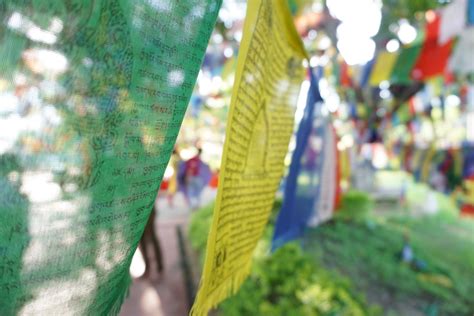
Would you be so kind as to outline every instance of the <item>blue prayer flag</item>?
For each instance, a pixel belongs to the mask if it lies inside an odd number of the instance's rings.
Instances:
[[[474,0],[469,0],[468,5],[468,14],[467,21],[468,19],[468,24],[473,25],[474,25]]]
[[[374,65],[376,60],[375,57],[374,58],[367,62],[362,68],[359,85],[364,88],[367,84],[369,80]]]
[[[272,245],[272,249],[274,250],[291,240],[295,239],[301,236],[309,220],[313,216],[315,201],[318,201],[319,182],[322,164],[321,154],[323,149],[324,132],[327,130],[325,122],[321,116],[320,106],[323,100],[320,94],[318,86],[318,80],[312,71],[310,71],[310,80],[311,84],[309,89],[305,111],[297,132],[296,139],[296,147],[293,154],[288,176],[287,176],[282,207],[277,219]]]

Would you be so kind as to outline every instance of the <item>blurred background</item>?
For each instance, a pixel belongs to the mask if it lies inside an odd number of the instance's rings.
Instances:
[[[306,66],[318,73],[320,93],[324,99],[320,114],[331,121],[336,131],[339,160],[341,200],[332,220],[309,230],[302,241],[289,243],[272,254],[269,250],[276,215],[280,208],[282,191],[278,196],[269,225],[257,248],[251,275],[239,292],[220,305],[214,315],[474,315],[474,51],[474,0],[288,0],[296,27],[310,56]],[[134,280],[120,315],[187,315],[197,289],[216,193],[227,118],[246,9],[246,0],[224,0],[169,164],[155,204],[156,213],[150,223],[151,236],[135,254],[130,270]],[[53,130],[62,119],[52,100],[58,88],[56,78],[66,71],[69,61],[59,52],[46,47],[56,41],[64,22],[52,19],[46,29],[40,28],[24,15],[14,14],[4,19],[8,28],[24,35],[13,39],[20,48],[24,37],[41,44],[41,48],[28,48],[21,53],[22,66],[29,71],[15,76],[13,86],[0,76],[0,155],[5,160],[0,171],[14,183],[20,183],[16,157],[6,155],[19,141],[27,154],[44,157],[59,180],[66,171],[59,156],[46,154],[54,145],[71,155],[76,149],[67,147],[71,136],[65,131],[62,137],[36,136],[35,131]],[[32,201],[49,201],[62,192],[74,193],[74,185],[42,179],[51,175],[25,174],[20,191]],[[194,162],[200,165],[201,186],[190,195],[181,176]],[[309,76],[302,84],[295,117],[295,134],[303,115],[310,83]],[[296,141],[293,137],[285,164],[289,166]],[[16,66],[18,61],[6,59],[2,64]],[[78,167],[68,173],[80,178]],[[42,74],[49,79],[39,82],[37,78]],[[38,189],[38,182],[51,184]],[[85,105],[79,115],[88,115]],[[18,190],[4,184],[3,190]]]

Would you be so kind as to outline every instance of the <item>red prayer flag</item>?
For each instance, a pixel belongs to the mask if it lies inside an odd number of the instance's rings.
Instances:
[[[349,73],[349,67],[345,61],[342,61],[340,68],[340,82],[341,86],[346,87],[352,87],[352,81],[351,77]]]
[[[437,75],[443,74],[445,70],[451,51],[452,45],[452,39],[442,45],[438,45],[438,41],[440,26],[440,15],[433,11],[427,11],[427,23],[425,29],[426,35],[421,52],[417,60],[411,73],[411,77],[416,80],[424,80]]]
[[[409,108],[409,112],[411,116],[412,116],[416,115],[415,102],[414,97],[411,97],[408,102]]]

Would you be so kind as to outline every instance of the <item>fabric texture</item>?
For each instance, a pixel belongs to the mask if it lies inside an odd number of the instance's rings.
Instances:
[[[383,51],[378,54],[375,64],[373,68],[370,76],[369,83],[372,86],[377,86],[383,81],[388,81],[392,73],[393,68],[397,60],[398,54],[396,53],[391,53]]]
[[[393,84],[408,84],[412,81],[411,76],[411,72],[416,62],[421,51],[422,46],[425,36],[423,31],[420,31],[417,36],[413,43],[402,47],[392,71],[390,78],[390,82]]]
[[[411,74],[412,79],[422,81],[437,75],[442,75],[446,68],[449,57],[451,53],[452,43],[452,39],[441,45],[438,43],[441,19],[439,14],[435,12],[433,20],[427,22],[425,29],[425,40],[424,42],[417,60],[412,69]]]
[[[310,83],[304,115],[300,123],[296,137],[296,146],[293,153],[288,175],[286,179],[282,206],[277,218],[272,244],[272,250],[275,250],[291,240],[301,237],[314,210],[314,202],[318,195],[318,191],[320,184],[319,180],[322,166],[322,158],[321,154],[323,149],[324,129],[323,121],[321,115],[321,105],[323,101],[318,88],[318,79],[310,70]]]
[[[130,264],[150,214],[191,94],[221,4],[219,0],[183,0],[179,1],[113,0],[31,1],[3,0],[1,5],[0,60],[1,94],[10,94],[12,102],[8,110],[0,106],[0,315],[117,315],[128,291]]]
[[[330,122],[325,122],[324,127],[325,128],[323,144],[324,144],[322,156],[322,170],[319,176],[319,190],[317,198],[314,202],[312,215],[308,222],[308,226],[315,227],[332,218],[338,198],[338,165],[337,136],[334,128]]]
[[[469,25],[474,25],[474,0],[468,0],[467,17],[467,21]]]
[[[207,243],[206,256],[198,294],[190,315],[197,316],[206,315],[211,308],[230,295],[238,290],[250,271],[253,252],[268,220],[284,169],[284,162],[294,124],[294,114],[300,87],[304,77],[303,59],[307,58],[303,45],[294,25],[287,1],[256,0],[248,2],[242,41],[239,51],[236,76],[227,123],[226,135],[217,196],[212,223]]]

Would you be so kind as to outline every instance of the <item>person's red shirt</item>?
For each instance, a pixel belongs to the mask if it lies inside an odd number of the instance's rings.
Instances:
[[[198,176],[199,174],[200,159],[199,156],[195,156],[187,161],[185,166],[186,170],[186,174],[189,175],[194,176]]]

